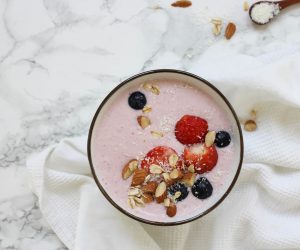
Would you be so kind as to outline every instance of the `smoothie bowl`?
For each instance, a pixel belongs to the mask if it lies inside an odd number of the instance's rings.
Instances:
[[[112,205],[128,216],[142,222],[157,225],[177,225],[197,219],[211,211],[221,203],[228,194],[236,181],[240,171],[243,155],[243,145],[241,129],[236,114],[226,98],[211,84],[197,76],[183,71],[165,69],[145,72],[134,76],[124,81],[114,89],[103,101],[97,110],[90,128],[88,142],[88,157],[94,178],[100,190]]]

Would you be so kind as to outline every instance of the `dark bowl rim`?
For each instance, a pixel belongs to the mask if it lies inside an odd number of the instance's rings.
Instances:
[[[236,182],[240,173],[242,165],[243,160],[244,148],[242,132],[239,120],[232,106],[225,96],[219,91],[216,87],[206,80],[194,74],[185,71],[173,69],[157,69],[136,74],[130,77],[123,81],[114,88],[103,100],[100,104],[95,113],[90,126],[87,143],[87,148],[88,158],[93,177],[98,187],[107,200],[117,209],[124,214],[140,222],[152,225],[165,226],[172,226],[184,224],[193,221],[202,217],[210,212],[216,208],[225,199],[232,189]],[[91,151],[91,141],[93,129],[97,118],[99,113],[105,104],[115,92],[123,86],[135,79],[143,76],[157,73],[173,73],[180,74],[194,78],[205,84],[215,91],[225,102],[231,111],[234,118],[239,132],[240,142],[240,159],[237,171],[229,187],[223,195],[214,205],[203,212],[193,217],[184,220],[173,222],[160,222],[148,220],[139,217],[131,214],[115,203],[106,192],[100,183],[96,175],[94,167],[92,162]]]

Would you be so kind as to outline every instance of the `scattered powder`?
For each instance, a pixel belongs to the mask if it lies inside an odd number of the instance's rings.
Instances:
[[[164,115],[160,121],[160,127],[162,131],[166,133],[172,131],[174,127],[175,123],[174,120],[169,117],[165,116]]]
[[[264,3],[257,4],[254,6],[251,12],[251,16],[252,18],[255,22],[263,24],[266,23],[275,16],[279,14],[280,11],[279,6],[278,4],[272,3],[262,2]]]

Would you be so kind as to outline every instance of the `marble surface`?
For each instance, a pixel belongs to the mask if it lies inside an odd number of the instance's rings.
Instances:
[[[300,47],[300,6],[291,8],[266,27],[255,27],[249,20],[247,13],[243,11],[243,1],[207,1],[193,1],[193,6],[186,9],[174,8],[170,6],[171,1],[137,0],[126,1],[120,0],[0,0],[0,146],[0,249],[54,249],[58,250],[67,249],[48,226],[39,209],[36,197],[32,194],[26,173],[25,163],[27,158],[31,153],[39,151],[65,137],[70,137],[87,133],[91,118],[102,97],[124,78],[139,72],[156,68],[174,68],[188,70],[200,59],[216,60],[238,54],[243,56],[257,58],[269,53]],[[212,34],[210,18],[220,17],[224,22],[233,21],[237,26],[237,34],[229,41],[225,40],[223,34],[217,37]]]

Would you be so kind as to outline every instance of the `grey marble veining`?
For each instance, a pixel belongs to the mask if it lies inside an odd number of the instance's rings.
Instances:
[[[300,47],[300,8],[292,8],[267,27],[255,27],[250,23],[247,13],[243,12],[241,3],[235,1],[231,4],[224,0],[218,1],[193,1],[193,7],[185,9],[176,9],[169,6],[172,1],[136,0],[129,1],[117,0],[93,0],[85,1],[75,0],[71,1],[63,0],[0,0],[0,186],[0,249],[52,249],[59,250],[66,249],[44,220],[38,206],[38,202],[29,187],[25,166],[26,159],[31,153],[39,151],[63,138],[86,134],[93,114],[101,99],[106,94],[123,79],[133,74],[155,68],[169,68],[190,69],[200,59],[217,60],[221,57],[229,57],[238,53],[247,57],[262,58],[266,53]],[[225,22],[234,21],[238,28],[237,33],[232,40],[226,41],[223,36],[214,37],[211,30],[210,18],[221,17]]]

